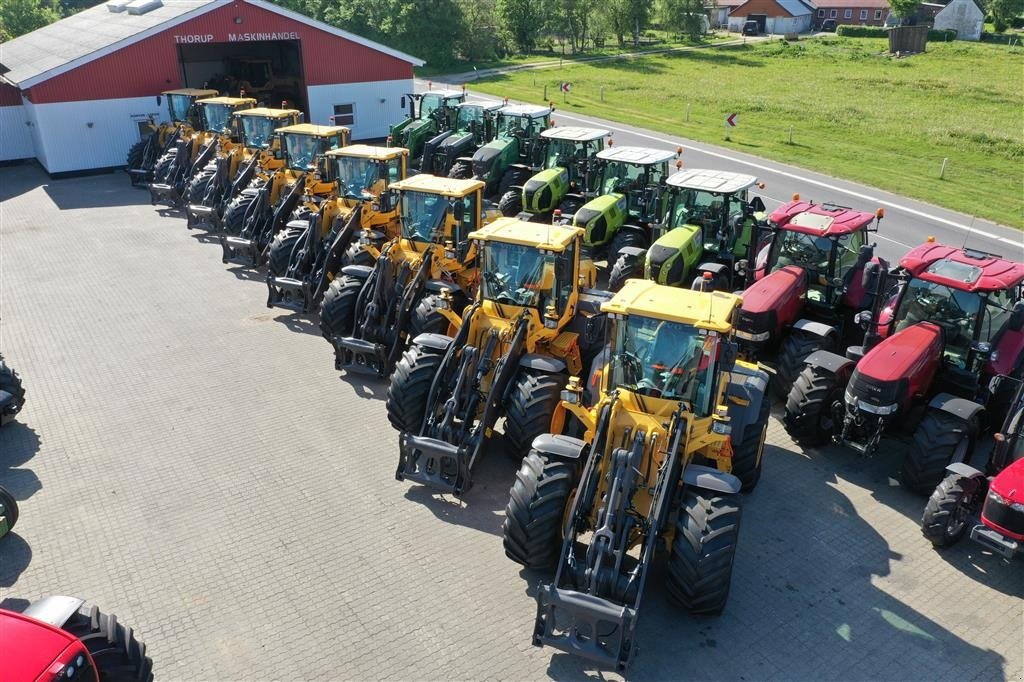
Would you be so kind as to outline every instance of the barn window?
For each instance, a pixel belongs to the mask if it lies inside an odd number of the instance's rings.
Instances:
[[[852,18],[852,10],[847,8],[844,12],[844,19],[848,19]]]
[[[334,112],[333,121],[334,125],[345,126],[350,126],[354,125],[354,104],[348,103],[350,104],[338,104],[334,105]]]
[[[881,20],[882,18],[882,10],[876,10],[874,14],[874,19],[877,20]]]
[[[819,9],[818,12],[818,17],[823,18],[824,18],[825,14],[825,10],[823,9]]]
[[[835,9],[831,9],[829,14],[830,18],[836,18],[837,16],[837,10]]]
[[[860,15],[859,19],[863,21],[868,19],[868,10],[864,9],[860,10]]]

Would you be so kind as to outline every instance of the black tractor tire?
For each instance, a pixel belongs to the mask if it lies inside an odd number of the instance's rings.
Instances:
[[[688,489],[685,493],[677,522],[668,562],[667,591],[671,600],[691,613],[712,615],[720,613],[726,604],[730,588],[732,570],[741,519],[740,495],[722,494],[701,489]]]
[[[751,492],[756,486],[761,476],[763,465],[763,457],[771,408],[771,400],[769,395],[765,393],[762,397],[757,419],[745,427],[739,437],[732,440],[732,473],[741,481],[741,492]]]
[[[523,209],[522,196],[521,192],[510,189],[500,196],[497,207],[504,217],[516,217]]]
[[[267,265],[269,274],[273,276],[284,276],[290,263],[293,252],[297,243],[305,237],[307,228],[290,228],[286,227],[275,235],[269,247]]]
[[[25,390],[20,376],[0,357],[0,391],[6,392],[14,396],[14,400],[0,414],[0,427],[14,420],[23,407],[25,402]]]
[[[773,392],[781,399],[785,400],[802,369],[805,361],[814,351],[825,349],[832,350],[820,336],[794,331],[783,339],[779,352],[776,372],[773,376],[771,381]]]
[[[170,150],[157,160],[154,166],[152,175],[154,183],[165,183],[175,164],[177,152],[174,150]]]
[[[321,302],[319,320],[320,329],[324,338],[330,341],[337,336],[346,336],[352,333],[353,329],[357,300],[365,284],[365,280],[343,275],[332,281],[325,292]]]
[[[8,532],[13,529],[19,517],[19,508],[16,500],[10,492],[4,488],[0,486],[0,508],[7,521]]]
[[[472,177],[472,169],[469,163],[461,161],[456,161],[449,170],[448,175],[449,178],[462,179],[467,179]]]
[[[620,256],[616,259],[609,275],[608,290],[612,292],[618,291],[628,279],[643,277],[644,262],[643,258],[624,254]]]
[[[567,382],[567,377],[563,374],[550,374],[527,370],[521,370],[515,380],[505,404],[505,437],[509,445],[510,454],[517,460],[522,458],[530,451],[534,439],[540,435],[551,431],[552,414],[560,399],[560,395]]]
[[[146,140],[142,140],[132,145],[129,149],[126,156],[126,166],[128,170],[137,169],[141,168],[145,158]]]
[[[510,496],[502,528],[505,553],[510,559],[528,568],[535,569],[549,568],[555,564],[559,558],[562,541],[562,523],[574,489],[577,484],[577,468],[570,463],[556,459],[552,460],[532,449],[523,460],[510,491]]]
[[[352,242],[348,247],[342,257],[341,266],[355,265],[374,266],[375,260],[371,253],[362,245],[356,242]]]
[[[977,439],[979,428],[977,421],[973,419],[965,420],[938,409],[928,409],[914,433],[911,446],[904,458],[900,474],[900,479],[905,488],[925,495],[933,490],[944,477],[946,468],[953,461],[969,461]]]
[[[209,185],[213,182],[216,176],[216,172],[204,170],[197,174],[190,180],[186,189],[183,195],[183,204],[187,206],[191,204],[203,204],[209,189]]]
[[[786,402],[784,422],[785,429],[794,440],[802,445],[819,446],[829,442],[837,426],[833,421],[832,406],[837,399],[841,401],[845,384],[839,377],[828,371],[817,367],[805,366],[798,376],[787,397]]]
[[[508,168],[505,172],[499,182],[495,196],[501,197],[505,195],[512,187],[522,185],[529,178],[530,174],[526,169],[520,168]]]
[[[444,357],[440,351],[413,344],[403,355],[397,364],[391,376],[387,393],[386,408],[389,421],[395,429],[401,432],[419,433],[426,413],[428,399],[431,385]]]
[[[409,321],[408,336],[410,341],[420,334],[428,333],[445,334],[451,322],[441,312],[441,297],[436,294],[428,294],[423,296],[411,312]],[[455,294],[452,298],[452,307],[460,313],[457,302],[461,299],[461,295]]]
[[[113,614],[102,614],[96,606],[83,605],[61,628],[79,639],[89,652],[96,665],[97,676],[101,682],[148,682],[153,680],[152,661],[146,654],[146,645],[137,639],[132,629],[120,623]]]
[[[617,262],[620,252],[623,248],[632,247],[644,249],[649,248],[648,239],[638,230],[626,227],[622,227],[613,237],[608,248],[608,259],[609,263]]]
[[[252,196],[239,195],[229,203],[224,215],[222,222],[224,232],[228,235],[233,236],[240,236],[245,226],[246,213],[256,200],[256,197]]]
[[[969,526],[969,519],[974,507],[981,507],[976,495],[981,481],[954,473],[948,473],[933,491],[925,507],[921,522],[922,534],[936,547],[948,547],[958,542]]]

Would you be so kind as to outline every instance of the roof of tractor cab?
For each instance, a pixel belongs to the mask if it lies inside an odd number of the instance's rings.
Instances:
[[[580,228],[570,226],[552,225],[524,221],[504,216],[469,234],[469,239],[508,243],[534,247],[540,250],[562,252],[578,238],[584,231]]]
[[[611,300],[602,304],[602,312],[626,315],[636,315],[656,319],[688,324],[694,327],[728,333],[732,328],[732,312],[742,304],[742,297],[721,291],[701,292],[658,284],[650,280],[632,279],[627,281]]]
[[[297,110],[289,109],[275,109],[263,107],[255,107],[250,109],[241,110],[234,112],[234,116],[245,116],[265,118],[282,118],[289,117],[301,113]]]
[[[622,146],[607,148],[597,153],[597,158],[605,160],[623,162],[638,165],[652,165],[664,162],[676,157],[676,152],[642,147]]]
[[[913,249],[901,258],[900,265],[907,269],[914,277],[964,291],[983,292],[1007,290],[1024,282],[1024,263],[1010,261],[996,255],[974,250],[946,246],[935,242],[929,242]]]
[[[329,126],[306,123],[297,124],[280,128],[276,132],[283,133],[293,133],[310,135],[318,137],[328,137],[347,130],[345,126]]]
[[[182,95],[200,98],[215,97],[219,95],[218,90],[206,89],[185,88],[183,89],[179,89],[163,91],[161,94],[165,96],[170,95]]]
[[[604,138],[610,134],[608,130],[593,128],[568,126],[570,127],[552,127],[541,132],[541,137],[550,139],[579,141],[586,142]]]
[[[497,110],[502,108],[502,104],[497,102],[476,100],[463,102],[457,105],[457,109],[468,108],[480,108],[486,110]]]
[[[752,175],[717,170],[697,169],[685,169],[673,173],[666,181],[668,185],[683,188],[720,194],[732,194],[748,188],[757,183],[757,178]]]
[[[426,92],[420,93],[421,96],[434,95],[445,99],[463,97],[465,96],[465,92],[461,90],[431,90]]]
[[[876,214],[828,204],[815,204],[805,201],[795,200],[782,205],[770,215],[769,219],[778,226],[788,230],[825,237],[846,235],[863,229],[876,219]]]
[[[408,155],[408,149],[401,147],[393,147],[375,146],[363,144],[356,144],[326,152],[326,156],[339,157],[349,157],[368,158],[374,160],[388,160]],[[288,130],[291,128],[283,128],[282,130]]]
[[[419,191],[453,197],[464,197],[486,186],[485,182],[478,180],[441,177],[425,174],[419,174],[397,182],[390,184],[389,189]]]
[[[550,115],[552,108],[538,105],[520,104],[517,105],[506,105],[500,109],[500,113],[504,115],[515,116],[520,116],[533,118]]]
[[[197,104],[202,104],[234,106],[251,103],[253,105],[257,104],[255,98],[241,98],[226,96],[216,96],[197,100]]]

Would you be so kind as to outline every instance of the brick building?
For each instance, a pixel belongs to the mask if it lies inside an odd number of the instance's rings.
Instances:
[[[885,20],[889,13],[889,6],[887,0],[813,0],[816,8],[812,24],[815,29],[820,28],[825,20],[831,20],[835,22],[836,26],[844,24],[878,26],[884,25]]]

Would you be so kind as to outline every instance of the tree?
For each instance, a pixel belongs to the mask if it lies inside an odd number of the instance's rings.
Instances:
[[[0,4],[0,41],[6,41],[37,29],[59,20],[61,17],[56,0],[3,0]]]
[[[536,0],[497,0],[496,10],[501,22],[506,30],[511,36],[519,50],[525,53],[533,49],[542,24],[541,3]]]
[[[687,37],[693,41],[698,41],[703,37],[708,20],[705,12],[703,0],[662,0],[660,13],[662,24],[667,28]]]
[[[1014,18],[1024,13],[1024,0],[989,0],[988,6],[988,10],[992,17],[995,31],[1000,33],[1004,32]]]
[[[552,16],[559,16],[562,20],[565,34],[569,39],[572,53],[578,53],[585,49],[589,34],[590,20],[594,5],[594,0],[559,0],[555,3],[557,10]]]
[[[481,61],[494,59],[505,51],[500,29],[497,11],[497,0],[457,0],[467,28],[459,38],[459,53],[467,61]]]
[[[638,46],[640,35],[650,24],[652,3],[648,0],[607,0],[600,9],[600,18],[602,26],[606,26],[615,36],[620,46],[625,46],[625,37],[628,35],[632,37],[634,47]]]
[[[918,0],[888,0],[891,12],[898,19],[899,25],[902,25],[912,17],[920,3]]]

